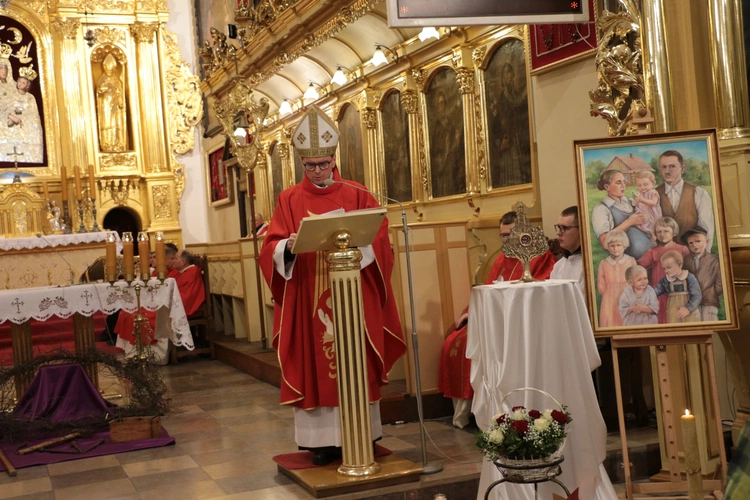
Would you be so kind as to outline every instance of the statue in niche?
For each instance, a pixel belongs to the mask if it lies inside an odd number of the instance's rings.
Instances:
[[[60,207],[57,205],[55,200],[48,200],[47,215],[48,222],[51,230],[53,234],[60,234],[63,230],[63,224],[61,218],[61,214]]]
[[[118,73],[118,63],[115,57],[110,53],[106,57],[102,63],[103,73],[97,81],[96,92],[97,113],[100,147],[102,152],[119,152],[127,150],[127,112],[124,85]]]
[[[22,161],[29,163],[41,162],[43,157],[43,131],[36,99],[29,91],[33,82],[38,76],[32,65],[20,68],[15,91],[10,93],[2,103],[2,113],[7,119],[5,123],[8,129],[7,135],[3,137],[1,142],[11,145],[17,146],[19,154],[23,153]]]

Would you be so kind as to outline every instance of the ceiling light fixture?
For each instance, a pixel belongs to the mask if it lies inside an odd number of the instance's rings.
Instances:
[[[340,65],[337,65],[337,68],[330,82],[332,84],[345,85],[348,81],[348,76],[344,72],[345,68]],[[351,74],[351,71],[347,70],[348,73]]]
[[[316,100],[319,98],[319,94],[317,90],[315,89],[314,85],[311,81],[309,85],[309,86],[305,92],[304,91],[303,98],[306,99],[312,100]]]
[[[377,67],[382,64],[388,64],[388,60],[385,54],[385,51],[389,52],[393,57],[395,62],[399,61],[398,60],[398,55],[392,50],[379,44],[376,44],[376,49],[371,60],[371,64]]]
[[[279,108],[279,112],[280,116],[293,113],[292,112],[292,108],[289,102],[285,97],[282,103]]]

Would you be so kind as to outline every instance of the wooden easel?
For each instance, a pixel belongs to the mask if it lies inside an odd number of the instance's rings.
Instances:
[[[674,412],[667,346],[688,345],[693,344],[704,345],[709,378],[711,395],[710,402],[714,410],[716,429],[720,438],[718,443],[720,459],[716,472],[719,479],[703,480],[703,490],[717,500],[723,499],[723,490],[727,467],[720,411],[712,341],[712,332],[696,332],[684,333],[679,332],[654,335],[621,335],[612,337],[611,341],[618,416],[621,439],[627,500],[634,500],[634,494],[643,494],[637,498],[657,498],[647,495],[654,494],[676,493],[676,496],[665,497],[659,496],[660,500],[686,499],[687,481],[682,479],[679,460],[675,422],[680,415],[681,411]],[[659,391],[669,467],[669,482],[653,483],[632,483],[619,369],[618,348],[656,347],[656,354]]]

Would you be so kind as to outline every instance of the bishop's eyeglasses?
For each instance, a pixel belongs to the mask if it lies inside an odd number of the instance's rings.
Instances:
[[[329,168],[330,164],[334,161],[332,157],[330,160],[322,162],[316,163],[303,163],[304,169],[309,172],[313,172],[317,169],[320,169],[321,172]]]

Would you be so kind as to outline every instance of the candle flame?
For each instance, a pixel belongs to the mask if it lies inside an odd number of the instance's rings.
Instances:
[[[685,411],[685,416],[690,416],[690,412],[687,408]]]

